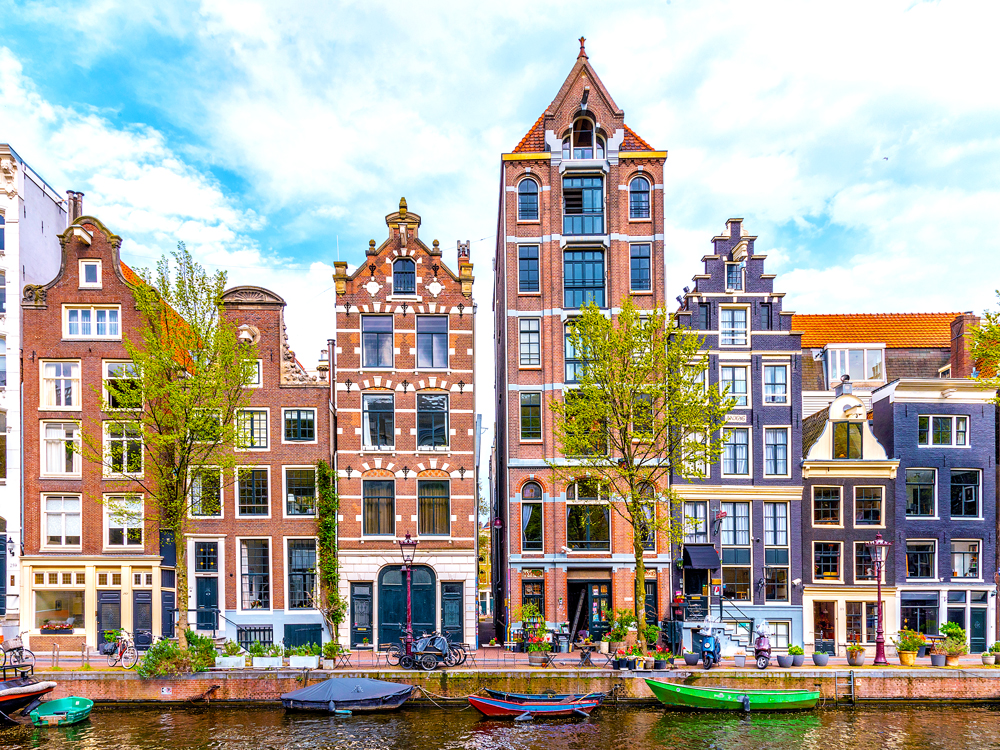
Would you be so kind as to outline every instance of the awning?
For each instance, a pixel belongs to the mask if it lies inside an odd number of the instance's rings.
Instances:
[[[686,568],[715,570],[721,568],[720,558],[714,546],[710,544],[685,544],[683,548],[683,567]]]

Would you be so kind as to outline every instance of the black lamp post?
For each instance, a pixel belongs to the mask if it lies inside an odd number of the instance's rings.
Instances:
[[[873,664],[877,666],[884,666],[888,664],[885,654],[885,643],[883,625],[883,605],[881,591],[881,583],[882,571],[888,549],[893,543],[883,540],[881,533],[877,533],[875,540],[866,542],[874,566],[877,583],[877,620],[876,643],[876,652]]]
[[[407,598],[405,642],[405,655],[411,658],[413,641],[412,618],[411,579],[412,565],[418,541],[411,539],[410,533],[406,532],[405,539],[398,541],[403,560],[403,568],[406,573],[406,594]]]

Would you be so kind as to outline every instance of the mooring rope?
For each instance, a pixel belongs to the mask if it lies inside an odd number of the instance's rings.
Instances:
[[[479,689],[473,693],[465,696],[451,697],[439,695],[431,692],[422,686],[419,685],[415,687],[420,690],[430,702],[439,708],[443,709],[444,707],[437,703],[431,696],[437,697],[439,699],[446,702],[457,702],[466,700],[470,697],[475,696],[484,691],[484,687]],[[465,706],[462,710],[472,707],[470,706]]]

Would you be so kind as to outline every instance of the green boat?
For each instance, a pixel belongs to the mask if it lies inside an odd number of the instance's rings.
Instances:
[[[42,703],[29,714],[34,726],[64,726],[77,723],[88,718],[94,705],[93,701],[85,698],[72,696]]]
[[[660,702],[669,707],[708,710],[752,711],[757,710],[773,711],[811,709],[815,707],[820,695],[819,691],[791,689],[733,689],[717,687],[698,687],[677,683],[665,683],[646,678],[646,683]]]

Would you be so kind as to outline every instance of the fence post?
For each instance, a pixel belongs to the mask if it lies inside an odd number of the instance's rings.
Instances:
[[[59,644],[53,644],[52,651],[52,668],[55,669],[59,667]]]
[[[82,661],[84,666],[90,666],[90,649],[89,645],[85,641],[82,645]]]

